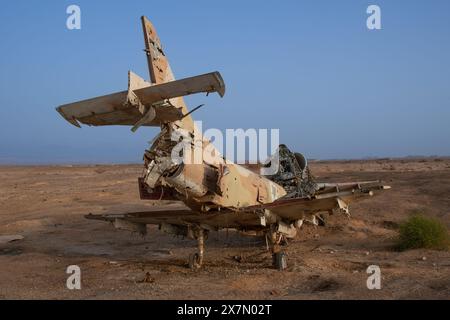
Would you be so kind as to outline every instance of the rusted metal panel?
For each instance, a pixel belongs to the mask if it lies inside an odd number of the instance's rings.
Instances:
[[[227,161],[223,168],[229,173],[224,174],[219,182],[223,193],[222,196],[216,196],[214,200],[219,206],[239,208],[260,204],[260,202],[269,203],[285,195],[286,193],[282,187],[263,177],[239,165]]]

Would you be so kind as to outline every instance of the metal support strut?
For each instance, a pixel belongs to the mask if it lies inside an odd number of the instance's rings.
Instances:
[[[194,234],[197,241],[198,247],[198,252],[189,256],[189,267],[192,269],[198,269],[202,266],[204,257],[204,244],[207,231],[201,228],[199,228],[195,230]]]
[[[203,262],[204,252],[204,231],[205,230],[201,229],[199,230],[199,234],[197,238],[198,244],[198,264],[201,266]]]
[[[287,259],[286,254],[282,249],[280,244],[283,239],[283,235],[278,232],[276,232],[272,227],[267,236],[269,240],[272,257],[272,263],[275,268],[281,271],[281,270],[285,270],[287,267]]]

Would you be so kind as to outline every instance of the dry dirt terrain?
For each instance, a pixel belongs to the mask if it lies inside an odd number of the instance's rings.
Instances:
[[[393,188],[382,195],[351,205],[352,219],[340,215],[332,216],[326,227],[305,225],[297,239],[290,242],[288,249],[288,270],[281,272],[271,268],[271,259],[263,239],[240,235],[231,230],[211,234],[207,242],[205,268],[194,272],[187,268],[187,258],[196,248],[196,242],[165,235],[152,225],[146,237],[115,229],[108,223],[84,219],[84,214],[143,210],[161,205],[139,200],[137,181],[142,169],[141,165],[0,167],[0,235],[22,235],[24,239],[0,244],[0,299],[270,299],[450,299],[450,255],[449,251],[415,250],[397,252],[393,248],[397,234],[396,225],[415,211],[441,218],[450,228],[450,159],[419,159],[387,160],[315,162],[310,165],[317,180],[330,182],[380,179]],[[66,286],[66,268],[70,265],[79,265],[82,273],[82,290],[68,290]],[[368,290],[366,286],[368,265],[380,265],[382,276],[382,290]]]

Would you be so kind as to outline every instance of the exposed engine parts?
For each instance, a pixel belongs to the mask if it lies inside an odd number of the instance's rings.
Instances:
[[[286,190],[287,194],[283,198],[300,198],[313,196],[317,189],[317,186],[311,174],[305,157],[299,153],[294,153],[289,150],[285,144],[280,144],[278,151],[279,168],[277,173],[267,177],[271,180],[282,186]]]

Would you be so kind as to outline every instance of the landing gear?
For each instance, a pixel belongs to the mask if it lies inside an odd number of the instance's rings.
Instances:
[[[194,237],[197,241],[198,245],[198,252],[190,255],[189,258],[189,268],[195,270],[201,268],[202,264],[203,264],[204,252],[204,243],[205,239],[207,236],[207,230],[206,230],[199,228],[194,230]]]
[[[284,252],[277,252],[279,253],[274,253],[272,257],[273,259],[273,265],[276,269],[281,271],[286,269],[287,267],[287,260],[286,253]]]
[[[281,245],[283,241],[283,235],[278,232],[271,230],[267,236],[270,247],[272,254],[272,264],[276,269],[281,271],[286,269],[287,267],[287,258],[286,254],[283,250]]]
[[[194,253],[194,254],[189,255],[189,268],[195,270],[195,269],[199,269],[201,267],[201,263],[200,258],[198,253]]]

